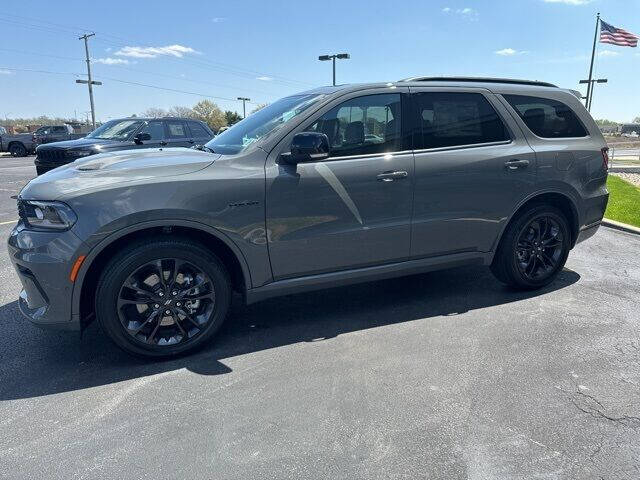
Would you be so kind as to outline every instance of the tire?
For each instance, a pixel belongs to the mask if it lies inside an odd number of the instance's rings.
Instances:
[[[126,247],[109,261],[102,272],[97,286],[95,303],[97,320],[110,339],[120,348],[133,355],[156,359],[173,357],[195,351],[212,339],[224,321],[231,301],[231,286],[228,273],[220,260],[201,244],[184,239],[166,239],[136,242]],[[163,281],[159,282],[159,270],[163,272]],[[149,278],[158,280],[153,287]]]
[[[567,259],[571,243],[571,235],[566,217],[560,210],[550,205],[540,204],[533,204],[517,215],[506,228],[490,268],[495,277],[500,281],[514,288],[526,290],[538,289],[552,283],[564,266]]]
[[[27,155],[27,151],[25,147],[25,146],[20,143],[14,143],[10,145],[9,150],[10,154],[14,157],[22,157]]]

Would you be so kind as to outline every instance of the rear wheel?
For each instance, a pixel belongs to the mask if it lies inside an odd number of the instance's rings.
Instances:
[[[571,237],[566,217],[561,211],[552,206],[546,205],[532,205],[509,224],[504,234],[491,266],[491,270],[499,280],[513,287],[524,289],[533,289],[540,288],[551,283],[562,269],[566,261],[571,243]]]
[[[14,157],[21,157],[26,156],[27,152],[25,146],[19,143],[14,143],[10,145],[9,150],[10,154]]]
[[[133,245],[118,254],[107,264],[100,279],[96,295],[96,312],[98,320],[106,333],[119,347],[132,354],[157,358],[174,356],[193,351],[202,346],[213,337],[225,319],[231,299],[230,281],[224,265],[210,251],[198,244],[184,240],[162,240]]]

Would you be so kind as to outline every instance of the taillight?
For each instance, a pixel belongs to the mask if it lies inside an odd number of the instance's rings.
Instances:
[[[608,170],[609,162],[609,157],[608,153],[609,149],[608,147],[605,147],[601,149],[601,151],[603,159],[603,166],[605,170]]]

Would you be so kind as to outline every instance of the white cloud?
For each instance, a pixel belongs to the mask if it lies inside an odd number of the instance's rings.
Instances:
[[[107,47],[106,49],[105,47],[105,52],[107,52],[107,53],[112,51],[112,48],[111,47]]]
[[[478,16],[478,12],[474,9],[469,7],[453,9],[450,7],[444,7],[441,11],[446,14],[450,14],[453,13],[467,19],[472,20],[477,20]]]
[[[162,55],[167,55],[181,58],[182,57],[187,54],[200,53],[192,48],[176,44],[167,46],[157,47],[125,46],[114,53],[115,55],[120,56],[138,58],[155,58]]]
[[[108,57],[104,58],[100,58],[92,59],[92,63],[96,63],[108,65],[131,64],[137,63],[126,59],[125,59]]]
[[[264,81],[269,81],[273,80],[273,78],[268,76],[260,76],[255,79],[259,80]]]
[[[9,70],[4,69],[0,69],[0,75],[11,75],[15,72],[13,72]]]
[[[621,54],[620,53],[615,51],[609,50],[603,50],[599,52],[598,51],[598,56],[607,57],[611,57],[618,56]]]
[[[584,5],[589,3],[593,0],[544,0],[545,3],[560,3],[570,5]]]
[[[506,48],[493,52],[496,54],[502,56],[510,56],[527,54],[529,52],[527,51],[520,51],[510,48]]]
[[[226,21],[228,19],[225,17],[216,17],[212,18],[212,20],[213,23],[218,23]]]

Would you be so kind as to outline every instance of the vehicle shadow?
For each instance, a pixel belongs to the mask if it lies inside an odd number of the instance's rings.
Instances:
[[[155,362],[134,358],[116,348],[104,335],[95,323],[88,328],[80,342],[75,334],[41,331],[20,317],[16,301],[0,307],[0,328],[5,334],[0,351],[0,401],[48,395],[109,384],[184,368],[202,375],[221,375],[232,371],[223,361],[227,358],[301,342],[315,342],[356,331],[392,324],[459,314],[498,305],[517,302],[564,288],[579,281],[580,275],[566,268],[553,284],[541,290],[530,292],[514,291],[497,282],[486,267],[464,267],[455,269],[277,298],[246,306],[237,298],[234,302],[229,318],[214,341],[204,349],[192,355],[166,361]]]

